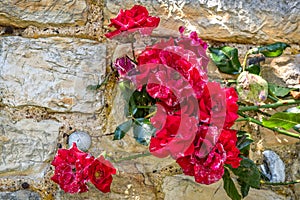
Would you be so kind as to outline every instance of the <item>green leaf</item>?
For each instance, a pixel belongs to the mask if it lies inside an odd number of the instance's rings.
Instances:
[[[253,161],[245,157],[241,157],[244,159],[242,161],[241,159],[240,166],[237,168],[231,168],[231,170],[234,174],[238,176],[240,180],[244,182],[254,188],[260,188],[260,173],[257,167]]]
[[[148,145],[152,136],[155,132],[156,130],[149,121],[148,119],[140,118],[136,119],[135,118],[135,122],[133,125],[133,131],[134,137],[138,143],[142,144],[143,145]]]
[[[240,187],[241,185],[241,190],[242,196],[243,198],[247,196],[249,192],[250,189],[250,185],[246,184],[248,183],[242,182],[241,181]]]
[[[116,129],[114,133],[114,137],[113,140],[118,140],[122,139],[125,135],[130,129],[132,124],[132,120],[129,120],[119,125]]]
[[[293,89],[283,87],[279,86],[278,86],[274,84],[269,83],[268,85],[269,89],[269,91],[273,96],[282,97],[283,97],[290,93],[291,89],[292,91]]]
[[[300,114],[300,106],[296,106],[298,107],[292,107],[286,110],[285,112],[292,113],[296,113]],[[293,127],[293,129],[300,133],[300,124],[297,124],[297,125]]]
[[[278,112],[277,112],[268,119],[269,120],[263,119],[263,120],[262,124],[267,127],[273,128],[274,127],[278,127],[283,128],[287,130],[297,125],[298,124],[300,124],[300,114],[298,113],[297,113]]]
[[[248,153],[250,145],[253,141],[253,139],[252,139],[250,134],[244,131],[238,131],[237,134],[238,140],[237,145],[238,149],[242,152],[240,153],[244,153],[248,155]],[[244,151],[246,152],[243,152]]]
[[[137,106],[135,102],[134,96],[131,96],[130,100],[129,101],[129,115],[135,115],[138,109],[137,110]]]
[[[241,200],[241,196],[236,188],[236,187],[232,179],[231,179],[229,171],[225,168],[224,169],[224,174],[222,178],[224,183],[223,186],[223,187],[225,190],[228,196],[233,200]]]
[[[269,57],[276,57],[280,56],[287,47],[289,47],[291,46],[285,43],[279,42],[278,42],[264,46],[258,47],[258,52],[263,54],[264,56]]]
[[[225,47],[216,48],[210,47],[209,49],[211,53],[210,54],[211,58],[221,72],[229,74],[236,74],[241,72],[242,68],[238,58],[238,50],[235,48],[224,46]]]
[[[247,66],[245,70],[249,72],[250,73],[258,75],[260,74],[260,66],[258,65],[253,64],[248,66]]]

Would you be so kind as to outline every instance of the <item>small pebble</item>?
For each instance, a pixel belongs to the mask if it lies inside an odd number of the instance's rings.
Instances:
[[[85,132],[81,131],[75,131],[70,135],[68,139],[68,144],[70,148],[74,142],[75,142],[79,150],[80,149],[82,151],[87,152],[91,145],[91,139],[90,135]]]

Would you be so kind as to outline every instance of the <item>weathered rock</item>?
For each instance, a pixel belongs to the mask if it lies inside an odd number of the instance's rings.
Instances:
[[[40,200],[41,198],[39,194],[35,192],[27,190],[18,190],[20,191],[12,192],[0,192],[0,199],[7,200],[26,200],[24,199],[33,200]]]
[[[184,199],[191,199],[212,200],[210,199],[217,200],[229,200],[231,199],[227,196],[223,187],[222,181],[209,185],[205,185],[194,182],[193,177],[183,176],[185,175],[178,175],[180,176],[166,177],[164,180],[163,187],[163,191],[165,194],[165,200]],[[287,198],[279,195],[271,191],[263,190],[258,190],[251,188],[249,193],[245,200],[254,200],[258,199],[263,200],[283,200]]]
[[[298,55],[294,57],[288,56],[284,56],[276,58],[272,61],[270,66],[273,70],[273,77],[274,75],[280,78],[285,82],[287,86],[291,87],[298,88],[300,89],[300,54],[298,54]]]
[[[85,0],[65,1],[48,0],[36,1],[30,1],[24,0],[18,1],[2,0],[0,3],[0,25],[12,25],[18,27],[26,27],[30,25],[44,26],[47,24],[81,24],[85,23],[87,15],[87,5]]]
[[[146,6],[152,16],[160,16],[161,20],[159,28],[154,31],[154,35],[164,36],[173,34],[178,32],[178,27],[182,25],[186,26],[188,30],[196,30],[200,33],[202,38],[226,42],[261,43],[280,41],[299,44],[300,38],[300,31],[299,27],[300,23],[300,11],[299,2],[291,0],[286,1],[276,0],[271,0],[265,1],[255,0],[250,2],[247,0],[238,1],[232,0],[197,0],[199,1],[184,0],[180,1],[160,0],[150,1],[142,0],[138,3]],[[107,24],[109,18],[115,17],[120,9],[129,9],[137,2],[132,0],[128,1],[114,0],[108,0],[105,7],[106,9],[105,17]]]
[[[96,42],[82,39],[64,38],[51,38],[29,39],[18,37],[2,37],[0,40],[0,100],[5,105],[13,107],[20,106],[32,105],[49,108],[54,111],[63,111],[89,113],[93,113],[103,105],[103,97],[100,92],[93,91],[86,89],[90,85],[96,85],[102,81],[105,73],[105,58],[106,50],[105,46]]]
[[[59,129],[60,124],[58,122],[51,120],[45,120],[37,122],[32,119],[24,119],[15,123],[12,123],[10,118],[2,111],[0,113],[0,149],[1,154],[0,165],[0,176],[11,175],[25,175],[42,176],[46,166],[49,164],[49,160],[53,158],[56,148]]]
[[[267,150],[263,152],[264,158],[263,163],[264,164],[260,166],[263,174],[268,178],[270,182],[274,183],[283,182],[285,181],[285,165],[278,155],[273,151],[269,150]]]

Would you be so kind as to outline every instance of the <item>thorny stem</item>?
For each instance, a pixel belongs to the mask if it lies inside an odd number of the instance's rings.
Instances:
[[[268,98],[276,102],[280,99],[279,98],[271,96],[272,95],[268,95]]]
[[[138,108],[144,109],[148,109],[152,107],[153,106],[135,106]]]
[[[146,116],[144,118],[146,119],[151,117],[155,115],[157,111],[153,111],[155,112],[150,113]]]
[[[284,101],[280,101],[270,104],[268,104],[256,106],[250,106],[240,107],[239,110],[241,112],[245,111],[258,110],[262,108],[276,108],[282,106],[290,105],[295,104],[300,104],[300,100],[282,100]]]
[[[260,182],[261,184],[270,185],[287,185],[300,183],[300,180],[298,180],[287,182],[274,183],[270,182],[266,182],[262,180]]]
[[[239,111],[238,114],[243,117],[244,117],[245,121],[251,122],[257,124],[261,126],[277,132],[281,134],[285,135],[299,139],[300,139],[300,134],[293,133],[288,131],[273,127],[268,127],[263,125],[260,121],[246,115]],[[241,121],[243,120],[238,120]]]

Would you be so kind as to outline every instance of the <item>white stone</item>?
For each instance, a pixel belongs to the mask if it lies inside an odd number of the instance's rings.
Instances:
[[[68,143],[69,147],[72,147],[73,143],[76,143],[76,146],[82,151],[88,151],[91,145],[91,139],[90,135],[84,132],[80,131],[76,131],[71,134],[68,139]]]
[[[0,113],[0,174],[3,175],[7,174],[24,175],[38,175],[43,176],[43,171],[48,164],[49,166],[49,160],[53,159],[56,149],[60,123],[52,120],[45,120],[38,122],[32,119],[24,119],[13,124],[8,116],[2,110]]]
[[[98,91],[93,91],[86,89],[90,85],[96,85],[104,81],[106,49],[105,45],[90,40],[69,38],[60,38],[56,37],[50,38],[31,39],[18,37],[2,37],[0,40],[0,101],[5,105],[13,107],[31,105],[49,108],[54,111],[63,112],[70,112],[93,113],[103,106],[103,95]]]

